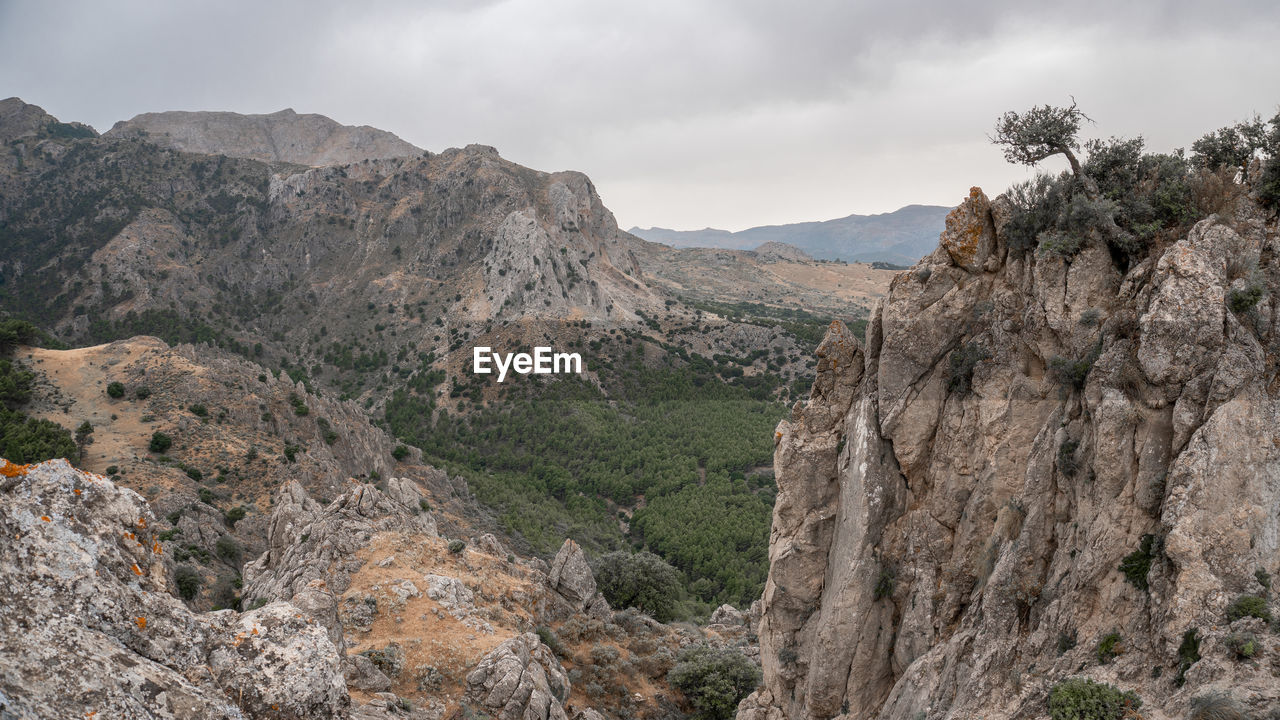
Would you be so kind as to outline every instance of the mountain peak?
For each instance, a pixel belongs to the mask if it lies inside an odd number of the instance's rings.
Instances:
[[[182,151],[314,166],[346,165],[365,160],[419,156],[423,151],[392,133],[367,126],[345,126],[322,114],[298,114],[292,107],[268,114],[244,114],[220,111],[173,111],[142,114],[116,124],[106,135],[121,136],[144,133],[154,142]]]

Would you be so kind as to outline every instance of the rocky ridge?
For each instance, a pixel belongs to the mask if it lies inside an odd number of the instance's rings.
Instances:
[[[187,112],[175,111],[140,114],[129,120],[116,123],[105,135],[112,137],[142,135],[152,141],[180,151],[310,166],[346,165],[367,160],[422,156],[423,151],[389,132],[366,126],[344,126],[321,114],[297,114],[292,108],[268,114],[242,114],[230,112]]]
[[[1245,711],[1266,713],[1280,707],[1280,640],[1252,615],[1272,616],[1270,577],[1280,569],[1280,459],[1278,365],[1280,350],[1280,228],[1245,197],[1225,214],[1211,216],[1127,269],[1118,267],[1102,241],[1092,236],[1074,257],[1012,250],[1005,231],[1015,210],[1004,196],[991,201],[976,187],[948,219],[939,248],[895,281],[872,315],[864,343],[836,322],[818,350],[818,374],[810,398],[777,427],[775,465],[778,484],[760,634],[765,685],[738,708],[739,720],[1009,718],[1044,717],[1049,690],[1068,677],[1081,677],[1137,692],[1147,719],[1181,717],[1193,699],[1220,692]],[[1243,663],[1230,647],[1249,632],[1257,639],[1257,660]],[[1233,301],[1239,291],[1256,286],[1264,291],[1255,306]]]

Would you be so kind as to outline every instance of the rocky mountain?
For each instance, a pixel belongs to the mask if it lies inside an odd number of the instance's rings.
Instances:
[[[1056,246],[1054,230],[1026,233],[1035,205],[1012,193],[990,201],[977,187],[948,217],[939,247],[892,283],[861,339],[836,322],[822,343],[813,395],[777,427],[775,465],[778,485],[760,635],[765,685],[740,706],[738,719],[901,719],[1071,717],[1273,717],[1280,705],[1280,652],[1272,578],[1280,569],[1280,435],[1280,223],[1231,180],[1230,168],[1179,190],[1194,224],[1177,224],[1141,243],[1108,225],[1076,235],[1078,245]],[[1113,179],[1096,156],[1085,166],[1105,189]]]
[[[349,165],[367,160],[402,158],[422,155],[423,151],[389,132],[366,126],[345,126],[319,114],[298,114],[290,108],[269,114],[248,115],[229,112],[182,112],[176,111],[140,114],[129,120],[116,123],[105,135],[111,137],[146,136],[151,142],[179,151],[309,166]]]
[[[657,227],[645,228],[633,227],[628,232],[644,239],[676,247],[695,247],[729,249],[751,249],[767,243],[784,243],[795,247],[818,259],[868,263],[879,262],[910,265],[934,248],[943,225],[943,219],[950,209],[942,206],[909,205],[892,212],[872,215],[854,215],[826,221],[755,227],[736,232],[707,228],[702,230],[680,231]]]
[[[190,117],[192,138],[225,138],[192,153],[156,132],[116,130],[101,136],[13,99],[4,104],[6,148],[0,160],[0,310],[36,323],[64,345],[106,349],[28,358],[65,368],[51,381],[70,401],[34,414],[73,429],[86,419],[99,428],[85,458],[95,472],[115,466],[167,516],[204,490],[215,496],[188,514],[201,552],[229,533],[250,559],[264,541],[219,528],[220,515],[244,505],[250,529],[268,510],[271,490],[295,478],[326,501],[346,479],[411,475],[386,455],[402,442],[408,462],[450,468],[447,478],[461,477],[516,547],[551,558],[569,530],[590,554],[645,544],[679,566],[703,617],[725,601],[748,605],[763,584],[770,502],[768,431],[812,377],[812,350],[831,316],[855,322],[892,275],[858,266],[730,252],[732,273],[717,259],[651,244],[621,231],[588,178],[576,172],[544,173],[508,162],[486,145],[319,167],[233,156],[258,141],[210,131]],[[543,345],[583,355],[582,376],[497,379],[472,373],[473,347],[511,352]],[[123,411],[103,402],[101,383],[147,384],[152,364],[173,391]],[[149,433],[189,430],[165,462],[145,451]],[[715,525],[671,521],[667,508],[717,508]],[[292,447],[294,459],[266,477],[256,469]],[[189,348],[170,359],[138,337]],[[306,123],[281,120],[270,126],[307,138]],[[206,589],[233,568],[220,566],[207,577]],[[174,505],[160,498],[168,491],[186,499]],[[190,479],[187,468],[223,483]],[[234,117],[225,127],[260,127]],[[312,409],[297,415],[290,396]],[[187,116],[168,115],[174,129]]]
[[[436,511],[424,509],[428,493],[411,478],[390,478],[384,490],[355,481],[326,507],[314,501],[297,481],[281,487],[270,521],[268,550],[245,569],[245,607],[198,613],[182,602],[190,566],[173,562],[172,534],[138,494],[60,460],[21,466],[0,459],[0,524],[8,534],[0,553],[0,715],[6,718],[101,717],[422,720],[474,716],[592,720],[608,716],[668,717],[680,707],[662,679],[683,646],[736,652],[748,639],[740,618],[727,611],[705,632],[662,625],[631,610],[614,612],[599,596],[581,548],[567,541],[550,570],[541,560],[516,559],[494,536],[449,540],[437,534]],[[595,599],[585,613],[576,592],[588,588]]]

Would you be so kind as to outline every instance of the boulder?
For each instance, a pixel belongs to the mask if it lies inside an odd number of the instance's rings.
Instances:
[[[597,588],[592,571],[587,561],[585,553],[578,544],[571,539],[566,539],[551,565],[550,582],[552,589],[564,598],[577,611],[586,610],[597,594]]]
[[[567,720],[563,702],[569,697],[570,687],[567,675],[552,651],[533,633],[526,633],[509,639],[488,653],[467,676],[466,701],[479,707],[499,720]]]

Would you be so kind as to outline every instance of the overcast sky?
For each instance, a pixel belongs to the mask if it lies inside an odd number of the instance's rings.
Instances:
[[[477,142],[494,146],[508,159],[542,170],[578,169],[589,174],[622,227],[731,228],[890,211],[908,203],[956,205],[976,183],[993,195],[1027,171],[1007,165],[986,138],[1001,111],[1075,99],[1096,122],[1089,135],[1143,135],[1154,150],[1187,146],[1204,131],[1278,109],[1280,91],[1280,2],[1073,2],[1037,9],[1027,2],[764,2],[748,0],[454,0],[382,2],[173,2],[0,0],[0,97],[18,96],[65,120],[86,121],[101,131],[142,111],[225,110],[263,114],[287,107],[383,128],[431,151]]]

